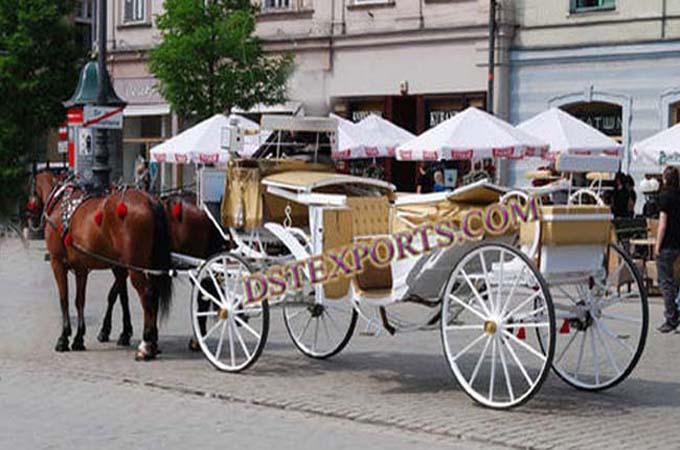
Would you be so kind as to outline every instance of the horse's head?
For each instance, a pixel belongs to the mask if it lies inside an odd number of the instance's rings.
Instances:
[[[26,207],[28,219],[34,221],[40,221],[40,217],[42,213],[48,198],[58,181],[57,177],[51,171],[40,171],[32,178],[31,183],[29,197]]]

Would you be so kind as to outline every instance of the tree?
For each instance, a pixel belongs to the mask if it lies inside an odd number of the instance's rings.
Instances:
[[[203,119],[217,113],[229,112],[234,105],[247,109],[259,103],[273,104],[285,101],[286,83],[292,68],[292,57],[288,55],[263,55],[261,42],[253,35],[255,28],[255,10],[249,0],[165,0],[165,12],[157,18],[157,26],[162,36],[162,41],[150,54],[150,68],[159,81],[158,90],[178,114],[184,117],[193,116],[198,119]]]
[[[72,0],[1,0],[0,5],[0,100],[0,181],[0,208],[5,210],[12,205],[23,187],[29,162],[42,156],[45,149],[40,147],[48,130],[59,125],[66,118],[62,104],[73,92],[77,76],[77,62],[81,53],[75,44],[75,28],[69,19],[74,7]]]

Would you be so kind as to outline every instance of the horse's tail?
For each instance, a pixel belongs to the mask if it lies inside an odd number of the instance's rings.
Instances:
[[[171,266],[171,252],[169,228],[163,206],[160,202],[149,201],[154,217],[154,231],[152,249],[152,264],[155,269],[159,269],[166,272],[170,270]],[[150,278],[152,287],[159,300],[159,312],[161,320],[167,317],[170,311],[172,296],[172,279],[168,273],[158,275],[151,275]]]

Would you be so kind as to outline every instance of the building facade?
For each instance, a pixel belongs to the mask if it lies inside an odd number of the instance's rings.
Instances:
[[[331,111],[356,122],[370,113],[379,114],[414,133],[418,134],[440,123],[468,106],[486,107],[488,76],[489,0],[265,0],[258,21],[258,32],[270,52],[293,52],[296,68],[289,85],[290,98],[302,103],[307,114],[324,115]],[[508,91],[507,49],[512,39],[513,30],[511,2],[500,2],[496,83],[496,112],[505,117],[508,110],[507,96],[501,95]],[[412,163],[391,162],[388,166],[389,177],[400,189],[411,190],[415,188],[415,170]]]
[[[621,142],[625,149],[623,168],[638,178],[648,170],[634,161],[631,154],[632,144],[680,121],[680,2],[663,0],[517,0],[515,13],[518,27],[510,54],[510,121],[517,124],[552,106],[561,107]],[[523,172],[538,162],[514,162],[509,179],[509,183],[524,184]]]
[[[377,113],[418,134],[468,106],[486,107],[489,0],[263,0],[258,2],[257,35],[264,41],[266,51],[274,53],[292,53],[295,57],[295,69],[289,84],[289,102],[277,109],[283,112],[327,115],[330,111],[357,121],[369,113]],[[158,140],[176,133],[177,126],[169,107],[154,89],[156,82],[147,67],[148,52],[160,39],[154,26],[155,16],[162,12],[163,0],[108,0],[109,24],[109,68],[117,93],[129,103],[125,111],[126,160]],[[512,2],[504,1],[499,14],[496,90],[500,95],[509,90],[508,49],[513,36]],[[406,184],[413,184],[413,169],[395,167],[395,176],[401,176]],[[504,117],[509,109],[507,96],[496,95],[496,110]]]

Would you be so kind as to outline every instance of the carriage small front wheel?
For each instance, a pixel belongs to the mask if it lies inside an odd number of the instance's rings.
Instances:
[[[253,272],[245,260],[229,252],[223,252],[212,256],[203,264],[192,278],[193,284],[191,311],[194,335],[202,352],[211,364],[219,370],[227,372],[239,372],[249,367],[259,358],[266,343],[269,327],[269,306],[267,302],[247,304],[243,279]]]
[[[356,327],[358,315],[352,304],[345,299],[331,300],[322,295],[321,301],[316,301],[314,295],[314,288],[307,286],[307,292],[297,292],[290,295],[283,304],[283,316],[286,329],[294,344],[304,355],[316,359],[324,359],[334,356],[344,349],[349,342]]]
[[[540,388],[551,366],[555,347],[555,314],[551,297],[546,282],[530,260],[521,251],[503,244],[483,243],[472,249],[462,257],[450,275],[442,300],[441,333],[446,360],[458,383],[471,398],[485,406],[498,409],[515,407],[529,400]],[[539,340],[535,329],[541,329],[546,340]]]

